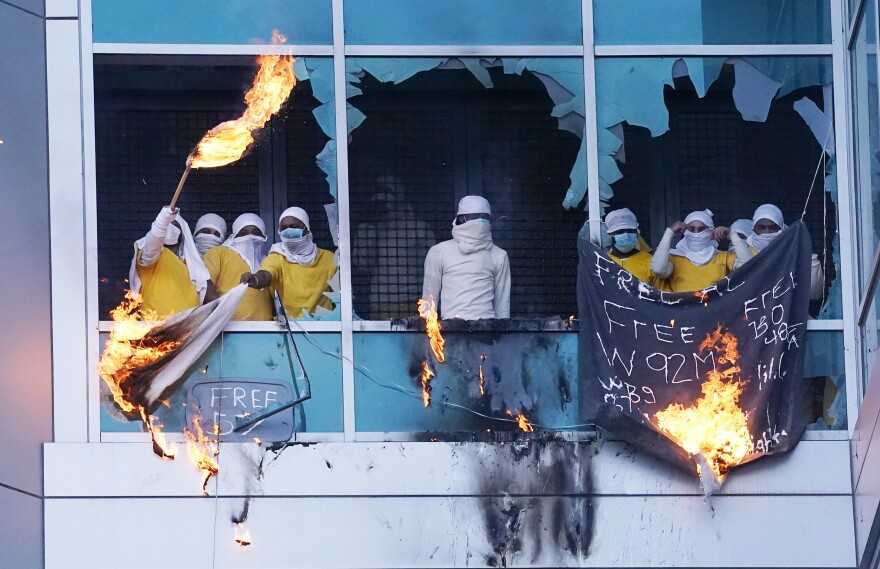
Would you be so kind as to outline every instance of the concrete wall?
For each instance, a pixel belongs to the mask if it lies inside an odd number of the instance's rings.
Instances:
[[[48,159],[46,107],[45,40],[42,2],[12,1],[25,10],[7,3],[0,5],[0,75],[0,139],[4,140],[0,148],[0,225],[3,229],[3,242],[0,252],[5,277],[0,280],[0,312],[4,324],[0,329],[0,389],[4,403],[0,419],[0,509],[4,513],[0,526],[0,566],[21,568],[42,567],[42,443],[52,440],[51,336],[49,246]]]

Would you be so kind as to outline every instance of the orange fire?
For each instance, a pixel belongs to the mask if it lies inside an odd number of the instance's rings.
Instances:
[[[152,437],[155,451],[160,457],[173,459],[176,453],[176,446],[166,441],[157,418],[151,415],[140,405],[128,400],[122,386],[131,375],[133,370],[147,365],[159,359],[177,347],[180,342],[170,341],[161,343],[151,342],[144,339],[148,332],[160,323],[154,311],[142,309],[142,298],[137,294],[127,290],[124,300],[110,314],[115,324],[114,328],[106,342],[98,368],[100,376],[109,389],[117,406],[125,413],[139,416]]]
[[[422,389],[422,398],[424,406],[426,407],[430,406],[431,400],[431,391],[432,389],[430,385],[431,380],[435,377],[435,373],[431,369],[428,362],[422,362],[422,373],[420,378]]]
[[[430,295],[429,300],[418,299],[418,311],[421,317],[425,320],[426,326],[426,332],[429,336],[431,348],[438,362],[442,363],[445,361],[444,346],[444,340],[441,334],[442,327],[439,320],[434,298]]]
[[[188,159],[188,164],[193,168],[210,168],[222,166],[240,159],[244,153],[254,140],[252,133],[256,130],[263,128],[273,115],[277,113],[288,98],[297,81],[293,72],[293,57],[289,55],[261,55],[256,59],[260,67],[255,77],[252,86],[245,96],[247,107],[242,116],[237,119],[222,123],[207,132]],[[275,30],[272,37],[272,44],[285,44],[287,39]]]
[[[186,441],[186,446],[188,455],[193,464],[203,472],[201,490],[204,495],[208,495],[207,484],[211,477],[219,472],[219,465],[215,459],[219,453],[219,443],[206,436],[201,424],[201,415],[196,414],[192,421],[192,429],[184,427],[183,431]],[[215,437],[219,427],[215,423],[214,428]]]
[[[243,522],[234,524],[234,538],[236,543],[237,543],[242,547],[246,547],[252,544],[251,537],[249,530],[245,527]]]
[[[506,414],[515,419],[517,422],[520,429],[525,432],[534,432],[535,430],[534,426],[528,419],[524,414],[518,411],[515,414],[509,410],[506,410]]]
[[[656,414],[658,425],[665,432],[680,446],[692,455],[701,454],[718,480],[722,481],[728,470],[741,462],[755,449],[749,432],[747,415],[737,404],[745,384],[744,380],[733,380],[740,371],[737,361],[739,357],[736,337],[727,332],[721,332],[721,325],[700,344],[699,351],[713,350],[717,355],[717,364],[726,364],[726,368],[716,365],[714,370],[709,372],[707,380],[702,384],[702,396],[688,407],[675,403]],[[703,474],[698,466],[697,474]]]
[[[482,362],[483,362],[488,358],[484,353],[480,355],[481,362],[479,366],[479,387],[481,396],[485,395],[485,381]]]

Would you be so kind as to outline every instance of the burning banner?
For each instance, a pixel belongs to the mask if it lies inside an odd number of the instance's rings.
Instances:
[[[152,414],[179,386],[187,371],[205,351],[226,325],[247,289],[247,285],[239,285],[218,299],[204,305],[174,314],[163,321],[152,320],[141,312],[139,298],[130,294],[126,301],[111,313],[116,325],[106,343],[99,365],[99,374],[109,389],[116,407],[129,418],[143,421],[153,437],[155,450],[160,456],[173,457],[159,436],[160,432]]]
[[[700,474],[707,494],[720,484],[730,469],[765,455],[787,451],[796,445],[805,427],[801,376],[810,290],[810,240],[805,225],[800,221],[785,230],[773,243],[745,265],[706,290],[684,293],[664,293],[637,280],[591,243],[581,241],[578,279],[580,376],[585,417],[637,447]]]

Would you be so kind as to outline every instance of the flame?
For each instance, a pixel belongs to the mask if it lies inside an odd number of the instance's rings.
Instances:
[[[261,55],[256,59],[260,67],[255,77],[252,86],[245,96],[247,107],[242,116],[237,119],[221,123],[206,133],[188,159],[187,163],[193,168],[210,168],[222,166],[240,159],[249,146],[254,142],[253,131],[263,128],[273,115],[277,113],[288,98],[297,81],[293,72],[293,57],[289,55]],[[272,44],[286,44],[286,38],[274,30],[272,38]]]
[[[242,547],[246,547],[252,544],[251,537],[249,530],[245,527],[243,522],[239,522],[234,524],[234,536],[235,542],[239,544]]]
[[[525,432],[534,432],[535,429],[533,425],[524,414],[517,411],[515,414],[509,410],[506,410],[506,414],[515,419],[517,422],[520,429]]]
[[[109,313],[115,324],[114,328],[106,342],[98,368],[100,376],[109,389],[116,404],[123,412],[139,416],[153,439],[154,452],[162,458],[173,458],[176,454],[176,446],[167,442],[161,430],[163,425],[140,405],[129,400],[123,387],[134,369],[145,366],[159,359],[176,348],[180,342],[170,341],[159,343],[144,339],[148,332],[160,323],[154,311],[142,309],[142,298],[136,293],[126,291],[125,299]]]
[[[481,396],[485,395],[485,381],[482,362],[486,361],[487,357],[484,353],[480,355],[481,362],[479,366],[479,387]]]
[[[184,427],[183,432],[185,436],[187,452],[190,459],[195,466],[203,471],[201,490],[204,495],[208,495],[207,484],[211,477],[219,472],[219,466],[215,458],[219,453],[219,443],[206,436],[201,424],[201,415],[197,414],[192,421],[192,429]],[[216,436],[220,427],[214,423],[213,431]]]
[[[441,334],[442,327],[439,321],[438,314],[436,310],[436,304],[431,294],[428,301],[421,299],[418,300],[418,311],[421,317],[425,320],[426,326],[426,332],[429,336],[431,348],[438,362],[442,363],[445,361],[444,346],[444,340]]]
[[[748,428],[747,415],[737,404],[746,382],[732,379],[741,371],[736,361],[739,357],[736,337],[727,332],[722,332],[721,325],[699,345],[699,351],[712,350],[719,354],[717,362],[729,366],[722,370],[718,364],[714,370],[709,372],[707,379],[701,386],[703,395],[688,407],[678,404],[673,404],[656,414],[658,426],[669,435],[680,446],[692,455],[701,454],[719,481],[723,479],[729,469],[743,461],[755,449]],[[702,475],[699,465],[696,472]]]
[[[422,373],[420,378],[422,389],[422,398],[424,406],[426,407],[430,406],[431,400],[431,390],[430,381],[435,377],[435,373],[431,369],[427,361],[422,362]]]

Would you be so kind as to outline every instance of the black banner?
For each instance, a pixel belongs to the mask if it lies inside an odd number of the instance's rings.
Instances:
[[[694,472],[694,465],[709,465],[721,479],[729,468],[764,455],[787,451],[796,445],[805,427],[801,378],[810,288],[810,238],[802,221],[785,229],[767,248],[743,266],[702,292],[665,293],[637,280],[594,245],[582,239],[579,246],[578,295],[580,325],[579,356],[581,390],[585,417],[630,443]]]

